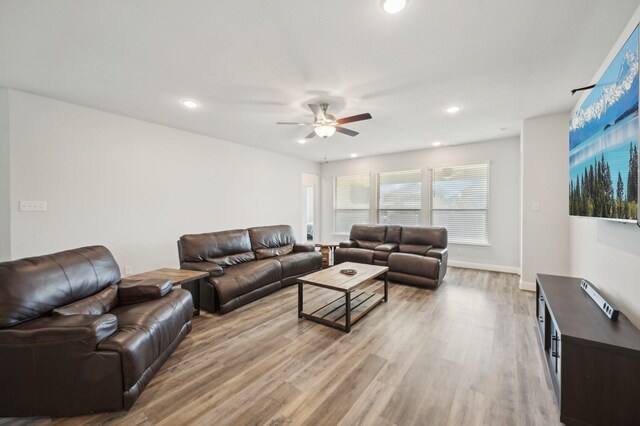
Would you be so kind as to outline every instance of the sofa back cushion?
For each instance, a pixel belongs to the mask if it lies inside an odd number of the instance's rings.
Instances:
[[[295,241],[295,235],[291,226],[287,225],[276,225],[272,226],[253,227],[248,229],[251,243],[251,247],[256,253],[256,258],[261,259],[288,254],[292,252]]]
[[[359,248],[372,249],[385,242],[385,236],[387,227],[384,225],[359,225],[357,224],[352,226],[350,233],[350,240],[355,240]]]
[[[447,248],[447,232],[446,228],[432,227],[404,226],[402,230],[400,246],[400,252],[404,251],[402,245],[412,246],[432,246],[438,248]]]
[[[0,263],[0,328],[7,327],[50,313],[54,309],[80,300],[97,293],[107,287],[120,281],[120,270],[110,251],[103,246],[91,246],[61,252],[53,254]]]
[[[75,315],[102,315],[107,313],[118,304],[118,285],[114,284],[93,295],[64,306],[54,309],[52,313],[54,316]]]
[[[402,226],[394,225],[390,225],[388,226],[387,226],[385,238],[385,243],[394,243],[399,244],[401,241]]]
[[[248,261],[255,260],[255,256],[251,249],[248,230],[243,229],[232,230],[200,234],[194,234],[184,235],[180,238],[180,242],[182,261],[187,262],[193,262],[206,261],[218,264],[223,267],[229,266]]]

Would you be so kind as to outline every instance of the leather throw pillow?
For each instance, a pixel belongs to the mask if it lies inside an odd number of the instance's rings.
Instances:
[[[117,305],[118,297],[118,288],[116,284],[114,284],[93,295],[75,302],[62,307],[57,308],[53,310],[52,314],[57,316],[68,315],[102,315],[108,312]]]
[[[293,244],[289,244],[281,247],[271,248],[264,248],[256,249],[256,256],[257,260],[259,260],[272,257],[279,256],[287,255],[293,251]]]

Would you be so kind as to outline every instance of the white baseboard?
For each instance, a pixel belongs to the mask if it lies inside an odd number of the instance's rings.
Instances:
[[[527,291],[535,292],[536,290],[536,284],[532,282],[528,282],[521,280],[520,279],[519,285],[519,289]]]
[[[488,271],[501,272],[515,274],[520,274],[520,268],[516,267],[498,265],[475,263],[471,262],[457,261],[449,260],[448,265],[454,267],[458,267],[462,268],[484,270]]]

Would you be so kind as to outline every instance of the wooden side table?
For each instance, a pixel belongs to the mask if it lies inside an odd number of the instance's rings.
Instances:
[[[318,243],[314,247],[319,247],[322,254],[322,268],[327,268],[334,264],[333,257],[336,248],[339,247],[339,243],[330,243],[326,244]]]
[[[195,311],[194,316],[200,315],[200,281],[209,276],[208,272],[197,271],[168,268],[159,269],[129,276],[124,277],[124,279],[131,280],[158,279],[172,280],[174,286],[180,285],[183,289],[185,284],[195,283],[192,290],[191,285],[186,288],[192,295]]]

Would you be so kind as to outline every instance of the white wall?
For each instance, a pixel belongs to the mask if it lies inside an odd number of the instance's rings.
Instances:
[[[131,266],[134,273],[160,267],[178,266],[176,240],[183,234],[274,224],[290,224],[295,227],[299,238],[305,238],[301,228],[301,173],[319,174],[319,164],[71,104],[10,90],[11,206],[12,259],[92,244],[103,244],[112,250],[121,267]],[[48,204],[48,213],[17,212],[18,200],[45,200]]]
[[[9,155],[9,104],[8,89],[0,88],[0,261],[8,260],[11,258],[10,249],[10,196],[9,173],[10,168]]]
[[[335,242],[347,240],[346,236],[333,234],[333,177],[370,172],[394,171],[416,169],[423,169],[423,210],[428,212],[428,200],[429,194],[426,177],[429,167],[449,165],[459,165],[490,162],[490,177],[489,236],[490,246],[479,246],[450,244],[450,264],[467,267],[472,267],[516,273],[519,273],[519,197],[519,140],[511,138],[456,146],[429,149],[334,162],[322,165],[322,240]],[[424,225],[429,224],[427,215],[423,214]],[[375,198],[371,197],[372,203],[375,208]]]
[[[581,277],[591,281],[612,301],[627,315],[636,326],[640,327],[640,229],[634,224],[617,223],[599,219],[571,217],[569,245],[570,255],[570,275]],[[634,29],[640,20],[640,6],[636,11],[607,57],[603,61],[601,67],[595,75],[593,81],[598,79]],[[578,100],[577,105],[581,104],[582,100]]]
[[[535,291],[535,273],[567,275],[569,271],[569,227],[568,194],[569,179],[568,156],[568,112],[523,120],[521,136],[522,206],[521,266],[522,270],[520,288]]]

